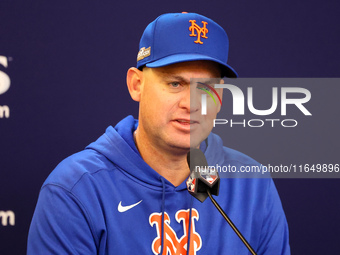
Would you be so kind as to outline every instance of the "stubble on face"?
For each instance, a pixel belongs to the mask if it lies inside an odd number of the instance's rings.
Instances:
[[[162,150],[171,151],[174,153],[186,153],[194,144],[198,144],[206,138],[211,131],[212,127],[206,117],[202,117],[200,113],[200,103],[190,104],[190,100],[196,92],[190,83],[190,78],[215,78],[220,76],[220,70],[217,64],[209,61],[195,61],[191,62],[180,63],[158,68],[144,68],[141,95],[139,117],[139,131],[142,139],[155,150]],[[209,116],[216,116],[217,111],[213,112]]]

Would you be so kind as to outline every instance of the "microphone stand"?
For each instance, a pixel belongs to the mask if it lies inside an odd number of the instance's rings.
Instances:
[[[257,255],[256,253],[244,237],[227,215],[216,201],[212,196],[210,192],[210,189],[207,189],[207,193],[212,202],[215,206],[217,209],[228,223],[235,232],[237,235],[245,245],[251,253],[253,255]]]

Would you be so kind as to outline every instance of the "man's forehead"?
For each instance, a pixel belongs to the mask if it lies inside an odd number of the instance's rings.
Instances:
[[[199,77],[194,75],[191,76],[187,74],[186,75],[177,73],[176,72],[172,73],[166,72],[160,72],[156,74],[161,79],[167,81],[171,81],[180,82],[184,84],[188,84],[200,86],[203,85],[208,85],[206,84],[213,86],[214,84],[218,84],[221,82],[221,78],[213,76],[213,77],[208,76],[208,75]]]

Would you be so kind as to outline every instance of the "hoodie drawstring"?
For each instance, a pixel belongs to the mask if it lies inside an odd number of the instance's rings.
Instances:
[[[165,208],[165,183],[163,178],[160,178],[162,182],[162,203],[161,207],[162,213],[162,221],[161,219],[162,223],[161,244],[161,251],[159,255],[161,255],[163,254],[164,240],[165,237],[164,230],[165,221],[164,223]]]
[[[160,179],[162,183],[162,206],[161,204],[162,217],[161,221],[162,221],[161,241],[161,250],[159,254],[160,255],[164,254],[163,253],[165,236],[165,231],[164,233],[165,225],[164,219],[165,215],[165,182],[163,178],[161,177]],[[188,234],[187,249],[187,255],[189,255],[190,248],[191,232],[192,215],[193,201],[193,197],[191,197],[190,204],[189,223],[188,227],[188,231],[187,236]]]
[[[193,197],[191,197],[190,204],[189,222],[188,229],[188,234],[187,249],[187,255],[189,255],[190,248],[191,234],[191,225],[192,219],[191,221],[192,215],[193,199]]]

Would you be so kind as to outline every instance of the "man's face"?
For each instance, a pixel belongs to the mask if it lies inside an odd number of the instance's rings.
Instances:
[[[220,77],[220,70],[217,64],[209,61],[194,61],[175,64],[158,68],[144,68],[142,77],[139,112],[139,127],[151,145],[175,151],[182,150],[186,151],[192,147],[196,147],[208,136],[212,129],[213,124],[213,120],[220,109],[220,105],[215,105],[212,100],[208,96],[207,105],[208,110],[207,115],[201,115],[201,100],[202,90],[197,88],[197,84],[190,84],[190,78],[203,78],[207,79]],[[221,97],[222,88],[218,91]]]

